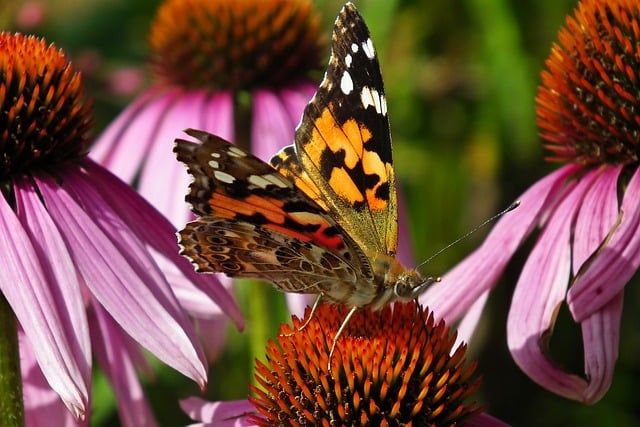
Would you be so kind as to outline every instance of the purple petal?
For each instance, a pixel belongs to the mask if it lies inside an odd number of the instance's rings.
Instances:
[[[155,142],[154,131],[163,117],[164,112],[180,90],[165,91],[167,89],[151,88],[145,92],[123,111],[102,133],[92,147],[89,156],[94,159],[125,181],[130,182],[135,178]]]
[[[542,386],[562,396],[578,400],[587,385],[583,379],[575,375],[570,375],[561,370],[548,356],[548,339],[554,325],[559,306],[563,302],[571,272],[571,247],[570,242],[573,222],[585,193],[597,177],[597,173],[591,172],[583,177],[581,181],[564,197],[549,219],[533,249],[527,259],[515,289],[507,323],[507,335],[508,345],[515,361],[528,376]]]
[[[18,334],[20,353],[20,366],[22,374],[23,384],[22,382],[26,426],[45,426],[78,427],[87,426],[89,421],[87,416],[84,421],[77,421],[56,392],[51,389],[39,366],[29,342],[23,331],[19,329]]]
[[[610,238],[597,257],[593,259],[587,269],[577,276],[567,296],[568,305],[575,320],[580,322],[598,310],[623,290],[625,285],[635,273],[640,265],[640,168],[638,168],[629,182],[624,195],[621,207],[621,217],[619,226],[613,232]]]
[[[494,286],[512,255],[528,235],[548,208],[555,202],[562,190],[566,180],[577,168],[572,165],[567,165],[540,180],[520,197],[521,206],[501,218],[480,247],[445,275],[440,283],[433,284],[419,299],[422,304],[431,308],[437,316],[444,318],[449,322],[457,321],[482,294]]]
[[[463,424],[464,427],[507,427],[510,425],[487,414],[482,413],[472,418],[467,420]]]
[[[102,196],[110,207],[122,218],[127,218],[127,224],[140,239],[180,269],[183,276],[188,280],[192,282],[203,292],[216,302],[219,307],[233,320],[238,328],[242,330],[244,323],[242,315],[232,296],[218,281],[216,276],[196,273],[193,267],[186,258],[178,255],[178,247],[175,236],[176,229],[147,202],[128,186],[116,178],[110,173],[87,159],[85,166],[88,177],[78,171],[68,171],[78,177],[73,181],[78,185],[83,184],[87,179],[102,183],[95,188],[100,191]]]
[[[90,324],[92,328],[92,337],[97,359],[105,375],[111,384],[117,401],[119,414],[123,425],[132,427],[145,426],[155,426],[156,423],[136,373],[135,364],[128,351],[127,338],[121,329],[101,306],[96,304],[91,314],[93,315]]]
[[[279,93],[279,95],[286,109],[288,114],[295,127],[299,124],[305,107],[310,101],[314,95],[319,85],[314,81],[300,81],[296,84],[293,84],[282,89]]]
[[[209,402],[200,398],[195,397],[191,397],[180,401],[180,405],[184,412],[193,419],[199,421],[203,421],[205,424],[197,424],[204,426],[229,427],[245,427],[254,426],[255,424],[249,422],[246,418],[247,413],[256,413],[255,407],[246,400],[242,400],[222,402]]]
[[[44,270],[39,262],[39,253],[32,244],[29,236],[4,198],[0,196],[0,267],[0,289],[12,308],[30,342],[34,344],[33,351],[52,389],[56,391],[76,418],[80,419],[84,416],[88,403],[88,388],[86,375],[88,365],[81,348],[84,344],[78,343],[70,344],[66,333],[71,326],[67,311],[58,305],[58,299],[67,291],[58,290],[51,292],[57,286],[49,268]],[[56,238],[53,230],[45,244],[55,244]],[[62,246],[59,256],[63,258],[66,251]],[[74,301],[69,301],[69,307],[75,307]],[[16,193],[24,190],[16,186]]]
[[[455,349],[460,344],[464,342],[470,342],[476,327],[480,319],[489,296],[489,291],[487,290],[473,303],[456,328],[457,334]]]
[[[252,150],[253,154],[262,159],[267,161],[279,150],[283,147],[293,143],[295,127],[297,123],[289,114],[282,101],[276,94],[271,91],[265,90],[256,90],[253,94],[253,114],[252,137]]]
[[[303,318],[306,307],[313,304],[317,297],[316,295],[308,294],[286,293],[285,296],[289,310],[291,314],[296,316],[299,318]]]
[[[622,166],[604,168],[606,169],[597,172],[601,173],[583,199],[574,229],[573,258],[574,275],[578,271],[585,261],[589,259],[602,243],[617,221],[618,215],[617,185],[619,175],[622,170]]]
[[[181,227],[192,218],[188,206],[184,201],[184,197],[191,179],[182,164],[176,160],[173,150],[174,139],[182,136],[185,128],[196,128],[217,134],[221,131],[228,134],[232,127],[231,98],[225,93],[211,99],[206,91],[190,91],[180,93],[166,109],[162,120],[153,131],[154,144],[151,150],[147,153],[138,188],[139,193],[168,218],[177,227]],[[205,126],[205,122],[213,122],[206,119],[213,116],[217,118],[215,125],[221,128]],[[219,107],[220,111],[216,111],[211,107]],[[223,122],[225,115],[227,123]]]
[[[620,325],[623,307],[623,293],[621,292],[600,310],[591,315],[581,323],[585,358],[585,374],[590,383],[582,394],[582,401],[587,404],[592,404],[600,400],[608,390],[611,384],[618,354],[620,335]]]
[[[57,182],[48,177],[40,177],[37,183],[52,217],[62,232],[79,271],[85,280],[87,286],[95,297],[129,334],[157,357],[203,386],[206,380],[205,357],[188,320],[175,300],[168,284],[142,244],[105,201],[82,182],[70,173],[63,178],[66,191],[62,190]],[[83,209],[67,192],[75,188],[83,190]]]

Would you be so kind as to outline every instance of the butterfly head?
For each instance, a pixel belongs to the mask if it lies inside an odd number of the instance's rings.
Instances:
[[[406,302],[412,301],[418,297],[432,284],[441,281],[440,277],[423,276],[415,270],[412,270],[398,276],[393,288],[393,292],[397,301]]]

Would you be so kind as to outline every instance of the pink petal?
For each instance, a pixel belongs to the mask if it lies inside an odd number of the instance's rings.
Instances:
[[[184,198],[191,179],[183,165],[177,161],[172,150],[175,138],[182,136],[184,129],[193,128],[204,130],[217,134],[224,133],[228,135],[233,127],[232,116],[232,99],[225,91],[218,96],[210,97],[206,91],[185,91],[176,96],[171,104],[165,110],[161,122],[154,128],[149,130],[153,135],[153,145],[147,154],[142,171],[138,188],[139,193],[168,218],[177,227],[183,227],[192,217]],[[206,122],[215,126],[205,126]],[[209,117],[216,117],[215,121]]]
[[[178,255],[178,247],[175,235],[176,231],[174,227],[147,202],[127,185],[102,168],[87,160],[85,166],[88,176],[76,171],[68,171],[78,178],[73,181],[77,186],[88,180],[102,183],[96,189],[101,191],[101,195],[112,209],[116,211],[121,218],[126,218],[129,226],[137,235],[141,239],[155,251],[180,269],[181,274],[217,303],[218,307],[232,319],[241,331],[245,323],[241,313],[231,294],[220,284],[215,276],[196,273],[193,267],[186,258]]]
[[[489,296],[489,290],[487,290],[473,303],[456,328],[457,333],[456,344],[453,348],[455,349],[459,345],[464,342],[469,343],[478,324]]]
[[[581,322],[585,357],[585,374],[589,381],[587,388],[583,391],[582,400],[585,404],[592,404],[600,400],[608,390],[611,384],[618,355],[620,335],[620,325],[623,307],[623,291],[602,308]]]
[[[482,413],[470,419],[466,420],[463,424],[464,427],[508,427],[509,424],[503,422],[487,414]]]
[[[39,253],[32,244],[30,238],[4,197],[0,197],[0,267],[0,289],[12,308],[30,342],[34,344],[33,351],[52,389],[56,391],[76,418],[82,419],[88,406],[88,386],[84,374],[87,370],[86,361],[79,347],[69,343],[66,333],[70,325],[68,315],[58,304],[60,295],[53,295],[61,291],[57,289],[53,291],[57,285],[49,269],[43,269],[39,261]],[[55,244],[56,237],[52,231],[46,244]],[[16,193],[23,190],[16,186]],[[61,248],[64,252],[58,255],[64,257],[65,249]],[[75,306],[72,301],[69,306]]]
[[[138,239],[104,201],[87,191],[83,193],[84,208],[79,207],[66,191],[62,191],[57,182],[47,177],[40,177],[38,185],[49,211],[71,250],[74,260],[88,287],[96,298],[130,335],[160,359],[203,386],[206,380],[205,357],[188,320],[180,308],[163,276]],[[70,175],[63,181],[67,191],[83,184]]]
[[[271,91],[265,90],[256,90],[253,94],[253,114],[252,137],[252,150],[253,154],[262,159],[267,161],[279,150],[283,147],[293,143],[295,127],[299,118],[293,119],[289,114],[282,101],[276,94]]]
[[[254,406],[246,400],[242,400],[222,402],[209,402],[200,398],[195,397],[191,397],[180,401],[180,406],[186,414],[195,420],[204,422],[203,426],[230,427],[247,427],[256,425],[247,420],[245,416],[249,413],[255,413],[256,411]]]
[[[91,378],[91,346],[84,302],[82,294],[82,286],[77,277],[77,272],[63,239],[42,203],[39,196],[31,185],[30,179],[15,180],[16,188],[15,195],[18,214],[20,220],[29,234],[32,242],[36,242],[35,249],[38,253],[38,258],[46,261],[42,265],[54,284],[50,289],[51,294],[56,300],[55,305],[59,310],[61,318],[66,319],[61,324],[69,346],[74,355],[73,359],[82,373],[84,383],[89,385]]]
[[[286,293],[285,295],[288,307],[291,314],[295,315],[299,318],[303,318],[306,307],[313,304],[317,297],[316,295],[306,294]]]
[[[123,111],[102,133],[93,145],[89,155],[94,159],[125,181],[129,182],[133,180],[144,162],[155,141],[154,136],[154,131],[162,119],[165,110],[179,91],[178,90],[166,91],[165,89],[151,88],[145,92]]]
[[[84,421],[77,421],[56,392],[52,390],[49,384],[42,373],[29,342],[23,331],[19,330],[18,335],[20,350],[20,365],[23,382],[23,392],[26,426],[45,426],[78,427],[87,426],[89,421],[87,416]]]
[[[296,84],[290,85],[284,88],[278,93],[286,109],[288,114],[295,126],[296,126],[300,123],[304,109],[313,97],[319,85],[314,81],[301,81]]]
[[[445,275],[440,283],[433,284],[419,299],[422,304],[431,308],[437,316],[444,318],[449,322],[453,322],[460,318],[484,292],[491,289],[496,283],[514,252],[526,238],[544,213],[558,199],[566,180],[577,168],[572,165],[567,165],[540,180],[520,197],[521,206],[503,216],[493,228],[481,246]]]
[[[594,258],[586,270],[581,272],[577,277],[568,293],[567,301],[572,314],[575,320],[580,322],[598,310],[623,290],[625,285],[635,273],[640,265],[640,168],[638,168],[629,182],[624,195],[621,207],[621,222],[598,256]]]
[[[564,197],[549,219],[525,264],[515,289],[507,323],[507,340],[514,360],[529,377],[542,386],[560,395],[578,400],[588,384],[581,378],[564,372],[548,357],[548,335],[552,332],[558,308],[564,299],[571,271],[571,247],[570,243],[573,221],[585,193],[597,177],[597,172],[590,172]]]
[[[581,205],[574,229],[573,258],[574,275],[578,271],[585,261],[589,259],[602,243],[617,221],[618,215],[617,185],[619,175],[622,170],[622,166],[608,167],[597,173],[601,173],[587,193]]]
[[[112,386],[118,405],[118,410],[123,425],[132,427],[145,426],[155,426],[156,422],[146,399],[144,391],[138,379],[133,361],[128,351],[126,342],[127,338],[122,330],[106,312],[98,305],[94,305],[93,316],[91,320],[93,342],[99,364]]]

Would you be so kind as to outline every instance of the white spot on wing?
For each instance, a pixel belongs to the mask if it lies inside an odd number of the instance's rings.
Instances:
[[[373,59],[375,58],[375,51],[371,38],[368,38],[367,41],[362,43],[362,47],[364,52],[368,58],[372,60]]]
[[[219,170],[215,170],[214,173],[214,177],[220,181],[229,184],[233,183],[236,179],[231,175],[229,174]]]
[[[383,95],[377,92],[377,90],[364,86],[361,92],[361,100],[362,104],[365,109],[369,107],[369,106],[373,106],[378,114],[385,115],[387,114],[387,108],[386,101]]]
[[[356,43],[352,43],[351,48],[351,49],[353,53],[357,53],[359,49],[358,45]]]
[[[248,181],[252,184],[260,188],[264,189],[271,185],[274,185],[280,188],[285,188],[290,185],[277,176],[273,174],[268,174],[266,175],[253,175],[249,176]]]
[[[208,163],[210,167],[214,169],[218,169],[219,167],[219,162],[214,160],[210,160]]]
[[[340,86],[341,89],[344,94],[347,95],[353,90],[353,82],[349,73],[349,72],[345,71],[344,72],[341,79]]]
[[[246,153],[245,153],[240,149],[234,146],[229,146],[228,149],[228,154],[233,157],[236,157],[241,158],[246,156]]]
[[[352,61],[353,57],[349,54],[348,53],[345,57],[345,64],[347,68],[350,68]]]

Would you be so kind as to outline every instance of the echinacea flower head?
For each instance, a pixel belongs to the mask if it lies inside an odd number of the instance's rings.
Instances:
[[[66,406],[76,420],[88,420],[93,355],[98,360],[116,392],[125,425],[148,425],[154,423],[135,374],[135,368],[144,367],[142,347],[202,386],[206,383],[206,364],[204,354],[190,323],[171,290],[154,257],[170,262],[184,279],[193,281],[210,299],[239,323],[241,318],[229,294],[193,272],[191,265],[177,255],[173,226],[151,206],[120,180],[86,157],[92,120],[90,102],[85,99],[81,76],[75,72],[63,52],[39,38],[0,32],[0,231],[0,291],[10,306],[18,322],[22,359],[36,363],[25,363],[24,379],[44,378],[49,389],[59,396],[54,402]],[[24,399],[30,421],[38,418],[40,402],[45,401],[42,380],[37,387],[24,387]],[[62,425],[63,420],[46,418],[46,425]]]
[[[624,287],[640,265],[640,123],[638,94],[640,90],[640,3],[623,0],[608,1],[582,0],[561,30],[558,43],[553,45],[536,99],[538,122],[551,161],[564,162],[564,166],[540,180],[521,196],[522,207],[501,219],[481,247],[445,276],[442,283],[427,292],[422,301],[439,308],[438,313],[453,321],[468,311],[474,320],[511,256],[533,229],[540,227],[540,234],[524,265],[514,293],[507,326],[508,345],[516,362],[535,382],[560,395],[587,403],[597,402],[609,389],[617,357]],[[548,347],[558,310],[565,303],[582,332],[585,359],[584,372],[566,372],[554,361]],[[470,285],[455,288],[445,285],[449,280]]]
[[[477,363],[466,363],[466,344],[455,346],[456,337],[442,321],[436,322],[432,314],[415,302],[384,307],[381,311],[360,310],[351,319],[337,339],[335,351],[330,361],[330,349],[347,310],[335,305],[319,305],[308,324],[294,316],[292,325],[281,325],[278,337],[267,344],[266,363],[256,362],[256,386],[250,386],[254,395],[248,399],[256,409],[252,411],[243,402],[207,403],[192,398],[182,402],[183,407],[192,417],[211,423],[225,416],[233,420],[232,410],[246,412],[240,425],[271,426],[321,425],[438,426],[461,425],[468,420],[473,425],[504,425],[481,412],[485,409],[470,400],[482,382],[475,374]]]

